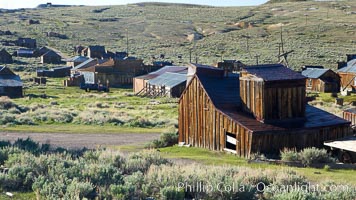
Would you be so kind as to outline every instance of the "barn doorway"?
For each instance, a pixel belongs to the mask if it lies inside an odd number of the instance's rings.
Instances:
[[[228,132],[225,132],[225,149],[223,150],[236,154],[236,146],[237,144],[236,135]]]

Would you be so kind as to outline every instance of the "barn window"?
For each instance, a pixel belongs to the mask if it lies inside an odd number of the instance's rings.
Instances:
[[[223,150],[233,153],[237,154],[236,153],[236,143],[237,145],[236,135],[228,132],[225,132],[225,149]]]

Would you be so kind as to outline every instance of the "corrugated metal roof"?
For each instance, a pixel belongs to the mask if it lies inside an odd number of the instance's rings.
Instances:
[[[305,79],[306,77],[297,72],[293,71],[292,69],[288,68],[283,65],[279,64],[268,64],[266,65],[250,66],[243,68],[243,71],[245,71],[251,74],[261,78],[265,81],[275,81],[292,80]]]
[[[76,56],[68,59],[65,59],[66,62],[83,62],[89,59],[88,57],[80,56]]]
[[[183,73],[187,71],[188,67],[184,66],[165,66],[158,70],[145,75],[139,76],[135,78],[146,80],[149,80],[157,77],[167,72],[178,73]]]
[[[0,87],[22,87],[23,85],[22,80],[21,82],[20,76],[16,75],[0,75]]]
[[[346,67],[344,67],[338,70],[337,72],[343,72],[356,73],[356,59],[354,59],[349,61],[348,60]]]
[[[148,81],[149,84],[157,86],[165,86],[171,88],[180,84],[186,81],[187,79],[187,78],[186,74],[185,74],[167,72],[159,76]]]
[[[328,69],[312,68],[308,68],[302,71],[302,75],[307,77],[310,78],[319,78],[328,71],[330,70]]]

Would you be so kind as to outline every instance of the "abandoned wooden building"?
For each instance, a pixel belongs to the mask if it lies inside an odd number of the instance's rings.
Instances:
[[[23,84],[21,80],[19,75],[17,75],[10,70],[10,69],[6,67],[0,66],[0,96],[7,96],[11,98],[18,98],[23,96]]]
[[[79,69],[76,71],[80,74],[84,75],[85,81],[87,83],[98,83],[107,84],[112,87],[116,87],[124,85],[133,84],[133,77],[147,73],[146,70],[144,63],[143,65],[143,60],[138,59],[134,60],[119,60],[109,59],[109,60],[101,64],[93,66],[86,68]]]
[[[13,63],[12,55],[5,50],[6,49],[1,49],[0,52],[0,63],[4,64],[8,64]]]
[[[16,40],[16,45],[19,46],[28,48],[33,49],[37,47],[36,39],[28,38],[18,38],[17,42]]]
[[[49,47],[44,46],[44,47],[39,48],[35,50],[34,51],[34,55],[35,57],[39,57],[43,55],[51,50]]]
[[[317,68],[309,68],[311,67],[307,68],[302,71],[302,75],[306,76],[307,77],[306,84],[306,89],[310,91],[322,92],[329,93],[336,93],[340,91],[340,78],[338,74],[333,71],[329,69]]]
[[[169,72],[176,73],[183,73],[187,74],[187,70],[188,68],[184,66],[165,66],[157,70],[147,74],[139,76],[134,78],[133,83],[134,94],[146,94],[148,90],[148,84],[147,86],[148,81],[155,78],[160,76],[165,73]]]
[[[61,55],[60,55],[56,52],[52,50],[49,51],[41,56],[40,59],[41,57],[41,63],[44,64],[59,64],[63,61],[60,59],[62,59]]]
[[[105,46],[98,45],[94,45],[92,46],[88,46],[88,47],[83,49],[81,52],[81,56],[83,56],[91,58],[95,58],[102,59],[106,53]]]
[[[50,77],[57,78],[70,76],[70,71],[72,67],[65,66],[63,67],[57,67],[47,70],[37,70],[37,77]]]
[[[177,73],[167,72],[157,77],[147,81],[147,89],[145,93],[143,94],[146,96],[150,96],[154,97],[159,96],[163,96],[176,98],[180,97],[186,86],[186,83],[187,77],[186,73]]]
[[[192,78],[179,100],[179,141],[188,144],[213,150],[233,152],[242,157],[250,157],[253,153],[278,154],[282,148],[292,148],[301,149],[307,147],[322,147],[324,141],[340,138],[351,134],[350,122],[322,110],[306,104],[305,93],[305,77],[280,64],[264,65],[245,67],[240,74],[232,74],[224,75],[223,71],[217,71],[209,76],[197,73]]]
[[[345,65],[339,65],[340,68],[337,71],[337,72],[341,79],[341,90],[353,90],[353,92],[356,88],[356,78],[355,80],[356,74],[356,55],[347,55],[347,63],[346,61]]]

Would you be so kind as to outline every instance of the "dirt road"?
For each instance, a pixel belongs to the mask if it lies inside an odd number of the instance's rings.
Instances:
[[[0,140],[9,140],[13,142],[19,138],[23,138],[25,139],[29,137],[35,141],[41,143],[49,143],[53,147],[61,147],[75,149],[86,147],[87,148],[96,148],[100,146],[115,145],[124,145],[144,143],[154,140],[159,138],[160,133],[149,133],[141,134],[129,133],[107,134],[79,134],[57,133],[27,133],[5,132],[0,132]]]

